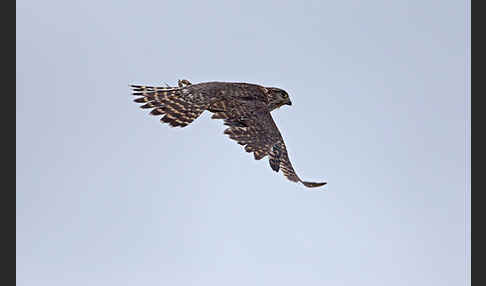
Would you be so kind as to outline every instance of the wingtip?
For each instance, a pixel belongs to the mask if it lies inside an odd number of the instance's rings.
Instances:
[[[327,184],[327,182],[311,182],[301,181],[303,185],[309,188],[313,188],[323,186]]]

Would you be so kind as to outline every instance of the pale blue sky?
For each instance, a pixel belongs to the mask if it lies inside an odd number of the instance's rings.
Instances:
[[[468,71],[468,1],[386,1],[382,0],[302,1],[41,1],[17,0],[16,156],[17,285],[431,285],[465,285],[466,277],[465,189],[468,184]],[[293,103],[272,113],[286,142],[295,169],[304,180],[327,180],[326,192],[311,191],[271,171],[266,159],[259,162],[223,134],[223,124],[206,114],[184,129],[168,127],[133,103],[127,84],[174,84],[183,77],[193,82],[214,81],[243,81],[287,89]]]

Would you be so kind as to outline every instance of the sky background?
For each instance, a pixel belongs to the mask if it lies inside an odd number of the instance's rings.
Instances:
[[[16,269],[17,285],[463,285],[468,281],[465,252],[469,250],[465,209],[468,205],[469,167],[468,115],[469,1],[412,0],[408,1],[146,1],[17,1],[16,158]],[[194,83],[208,81],[239,81],[286,89],[293,103],[272,113],[287,145],[294,167],[303,180],[328,181],[323,191],[307,189],[270,170],[267,159],[257,161],[223,133],[223,124],[206,113],[184,129],[169,127],[134,104],[127,84],[173,85],[183,77]]]

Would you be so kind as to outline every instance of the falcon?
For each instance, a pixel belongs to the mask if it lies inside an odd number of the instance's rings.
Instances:
[[[146,109],[151,109],[150,114],[161,117],[161,122],[166,123],[174,127],[184,127],[188,125],[201,115],[206,110],[214,114],[211,118],[224,120],[224,124],[230,126],[223,132],[239,144],[244,146],[245,151],[253,153],[255,159],[260,160],[268,155],[270,167],[277,173],[280,169],[288,180],[301,183],[305,186],[311,188],[323,186],[327,182],[311,182],[301,180],[294,170],[289,158],[284,141],[272,117],[270,112],[284,105],[292,105],[287,92],[279,88],[262,86],[255,84],[235,82],[207,82],[192,84],[187,80],[178,80],[178,87],[164,86],[166,87],[156,86],[130,85],[133,96],[137,97],[134,102],[144,104],[139,107]]]

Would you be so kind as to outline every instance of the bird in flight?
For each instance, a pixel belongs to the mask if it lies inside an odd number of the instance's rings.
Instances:
[[[207,82],[192,84],[187,80],[178,80],[178,87],[170,87],[130,85],[133,95],[138,97],[133,100],[138,103],[142,103],[141,108],[152,109],[149,114],[161,116],[161,122],[166,123],[174,127],[185,127],[196,119],[206,110],[213,113],[211,118],[224,120],[224,124],[230,126],[223,132],[239,144],[244,146],[245,151],[253,153],[255,159],[259,160],[268,155],[270,167],[276,172],[281,170],[286,178],[294,182],[299,182],[310,188],[323,186],[327,182],[310,182],[301,180],[294,170],[289,158],[284,141],[272,117],[270,112],[284,105],[291,105],[291,101],[286,91],[278,88],[246,83],[220,82]]]

